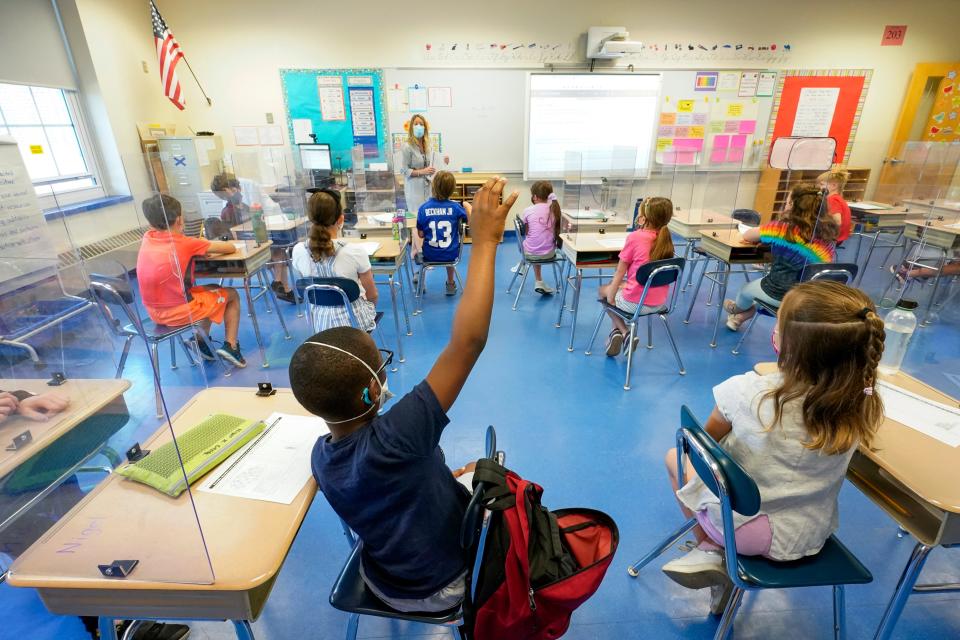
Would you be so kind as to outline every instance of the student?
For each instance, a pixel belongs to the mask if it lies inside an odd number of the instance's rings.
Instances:
[[[851,211],[842,194],[844,188],[849,178],[849,172],[845,170],[832,170],[822,174],[817,178],[818,187],[828,191],[827,204],[827,211],[837,224],[839,229],[836,242],[838,246],[851,236]]]
[[[905,283],[907,279],[926,279],[937,276],[937,271],[934,267],[918,266],[912,265],[905,261],[899,267],[891,266],[889,271],[894,275],[901,286]],[[954,258],[945,263],[939,273],[940,277],[948,277],[960,275],[960,251],[954,253]],[[934,254],[939,252],[932,251],[928,253]],[[912,260],[917,260],[920,258],[912,258]],[[933,259],[933,256],[927,259]]]
[[[419,207],[417,219],[418,236],[425,241],[422,247],[423,261],[428,262],[454,262],[460,253],[460,224],[468,220],[470,209],[469,203],[465,203],[466,207],[449,199],[456,186],[456,179],[452,173],[445,171],[435,173],[432,183],[432,198]],[[451,296],[456,294],[455,267],[447,267],[446,295]]]
[[[314,476],[331,506],[363,542],[361,575],[371,591],[387,604],[400,611],[442,611],[456,606],[464,597],[466,568],[459,542],[460,526],[469,497],[446,465],[438,445],[451,408],[485,346],[489,330],[493,301],[496,252],[507,214],[517,197],[516,191],[498,206],[505,179],[490,179],[475,197],[474,234],[467,283],[453,321],[450,340],[425,379],[381,416],[377,412],[388,396],[385,371],[387,364],[368,335],[351,328],[335,328],[317,334],[298,348],[290,363],[290,382],[294,395],[304,408],[327,421],[331,434],[316,442],[311,460]]]
[[[190,279],[191,258],[208,254],[228,254],[236,252],[233,243],[183,236],[184,221],[180,202],[167,194],[157,194],[142,201],[142,212],[152,228],[144,235],[138,256],[136,273],[143,303],[149,317],[156,323],[176,327],[200,321],[204,330],[209,333],[211,322],[224,324],[225,336],[223,344],[216,353],[238,367],[245,367],[246,363],[241,353],[238,338],[240,311],[239,297],[234,289],[212,285],[191,287],[187,292],[185,281]],[[202,356],[209,360],[214,359],[203,340],[198,340],[197,345]]]
[[[559,245],[561,224],[561,209],[551,181],[537,181],[531,187],[531,199],[532,205],[524,210],[520,217],[527,229],[526,237],[523,243],[523,249],[526,259],[533,264],[535,279],[535,290],[542,295],[551,295],[555,291],[542,280],[542,262],[554,259],[556,250]]]
[[[232,173],[221,173],[214,177],[210,186],[211,191],[226,202],[221,212],[221,220],[233,226],[250,221],[250,208],[256,204],[261,205],[264,215],[283,215],[280,206],[263,193],[259,184],[247,179],[239,179]],[[277,298],[292,304],[296,304],[296,300],[292,291],[287,288],[287,271],[285,249],[278,247],[271,247],[271,261],[274,278],[271,286]]]
[[[32,421],[45,422],[52,416],[65,410],[69,404],[69,399],[53,392],[48,392],[40,394],[35,394],[25,391],[20,390],[16,391],[0,391],[0,424],[12,416],[19,415]]]
[[[644,289],[636,280],[636,273],[641,266],[650,262],[674,257],[674,247],[668,227],[674,208],[672,201],[666,198],[656,197],[644,200],[635,224],[638,228],[628,235],[624,248],[620,253],[617,269],[609,285],[600,287],[599,297],[629,313],[635,313]],[[627,327],[625,322],[614,313],[608,312],[614,327],[606,340],[606,355],[612,357],[624,352],[628,347],[635,350],[640,338],[635,336],[631,345],[624,344]],[[670,286],[651,287],[647,292],[643,313],[652,313],[666,303]]]
[[[312,224],[307,242],[300,242],[293,248],[292,261],[295,270],[301,277],[348,278],[360,286],[360,297],[352,303],[353,312],[361,328],[366,332],[374,331],[378,292],[374,279],[369,256],[364,248],[338,239],[344,220],[339,198],[327,191],[319,191],[312,194],[307,204],[307,213]],[[351,321],[348,313],[343,306],[331,307],[313,306],[313,325],[321,330],[342,326],[351,326]]]
[[[884,325],[869,297],[859,290],[831,281],[815,281],[796,285],[783,299],[771,341],[778,354],[779,373],[762,376],[752,372],[732,377],[713,389],[716,404],[705,425],[706,430],[757,484],[761,498],[760,513],[749,518],[734,513],[738,554],[763,556],[776,561],[791,561],[818,553],[829,536],[838,529],[838,496],[850,461],[858,445],[869,445],[883,417],[883,405],[874,388],[884,345]],[[684,514],[699,522],[693,530],[698,545],[681,558],[666,563],[662,569],[671,579],[688,588],[713,587],[713,613],[719,613],[732,588],[724,569],[722,552],[723,538],[719,502],[688,464],[685,487],[677,487],[676,451],[671,449],[666,456],[667,470]]]
[[[778,306],[786,293],[799,282],[801,273],[806,265],[834,262],[835,256],[835,244],[838,228],[832,217],[828,216],[818,220],[822,199],[820,191],[812,184],[799,184],[792,189],[783,212],[779,218],[744,233],[743,238],[746,242],[767,244],[771,245],[772,261],[768,274],[743,286],[735,300],[725,300],[724,308],[728,315],[726,326],[732,331],[738,331],[741,325],[756,312],[755,300],[759,299],[773,306]]]

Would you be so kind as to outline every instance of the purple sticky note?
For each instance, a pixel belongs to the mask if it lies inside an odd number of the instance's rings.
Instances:
[[[746,135],[732,135],[731,138],[731,143],[730,145],[731,149],[744,149],[746,146]]]
[[[715,149],[728,149],[730,141],[730,136],[726,135],[716,135],[713,140],[713,145]]]
[[[692,124],[697,125],[705,125],[707,122],[707,113],[694,113],[692,116]]]
[[[726,121],[724,124],[724,133],[737,133],[739,129],[739,121]]]
[[[728,150],[727,157],[727,162],[735,162],[739,163],[742,162],[744,155],[744,148],[732,148]]]
[[[756,120],[743,120],[739,122],[739,134],[754,134],[756,129]]]
[[[727,152],[726,148],[714,148],[710,156],[710,163],[717,164],[725,162]]]
[[[658,137],[674,137],[674,126],[662,125],[664,126],[659,126],[658,131]]]

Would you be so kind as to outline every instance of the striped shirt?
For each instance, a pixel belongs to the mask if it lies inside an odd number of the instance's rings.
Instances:
[[[770,271],[762,280],[760,285],[765,294],[782,301],[783,296],[799,281],[803,268],[808,264],[832,263],[835,258],[835,244],[816,238],[808,242],[799,235],[797,227],[782,221],[773,221],[761,226],[759,230],[761,243],[771,245],[772,261]]]

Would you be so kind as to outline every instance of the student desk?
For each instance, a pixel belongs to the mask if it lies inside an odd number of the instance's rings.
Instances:
[[[921,246],[930,247],[938,251],[939,255],[936,259],[936,265],[931,265],[921,261],[921,255],[911,260],[907,251],[909,263],[914,266],[921,266],[936,270],[936,274],[933,289],[927,301],[921,326],[926,326],[930,324],[930,316],[940,285],[940,273],[951,256],[960,255],[960,225],[960,214],[943,221],[919,220],[906,220],[905,225],[905,234],[908,243],[912,243],[916,247]]]
[[[692,258],[693,253],[700,241],[702,231],[713,231],[728,230],[737,228],[738,222],[734,219],[709,209],[697,209],[683,210],[679,209],[674,212],[667,228],[685,240],[684,250],[682,256],[685,261],[685,268],[687,272],[687,283],[683,287],[684,291],[692,284],[693,274],[693,263],[706,258]]]
[[[406,335],[412,335],[407,304],[402,283],[402,267],[407,261],[407,243],[398,241],[391,238],[376,238],[372,240],[350,237],[343,237],[338,239],[347,243],[360,243],[374,241],[380,244],[379,249],[369,258],[375,275],[386,275],[386,283],[389,287],[397,341],[397,350],[399,362],[405,362],[402,343],[400,325],[400,316],[397,303],[397,289],[399,289],[406,331]]]
[[[700,249],[705,255],[707,260],[716,260],[720,265],[719,270],[715,272],[706,272],[709,262],[705,266],[703,275],[695,287],[684,323],[688,324],[701,284],[705,278],[720,286],[716,306],[716,315],[711,344],[712,349],[717,346],[717,337],[723,311],[723,302],[725,298],[732,265],[737,264],[743,265],[765,263],[771,260],[769,246],[744,242],[740,234],[720,231],[700,231]]]
[[[318,487],[311,478],[290,505],[191,491],[174,498],[114,474],[96,488],[12,565],[8,580],[12,586],[34,588],[51,614],[101,616],[101,638],[116,640],[112,619],[139,619],[232,620],[240,640],[253,640],[250,621],[257,620]],[[201,390],[170,419],[174,433],[185,431],[211,414],[224,411],[251,419],[264,419],[274,412],[309,415],[286,388],[271,396],[258,397],[254,388],[217,387]],[[102,576],[97,566],[121,559],[139,559],[139,563],[127,578],[113,579]],[[171,439],[169,428],[164,423],[142,446],[151,450]],[[193,503],[204,535],[201,540],[193,510]]]
[[[917,543],[875,634],[875,640],[885,640],[890,637],[911,592],[925,593],[960,589],[960,584],[928,585],[914,585],[930,552],[936,546],[950,546],[960,544],[960,448],[951,447],[918,431],[889,419],[884,419],[870,448],[861,446],[852,458],[846,478],[916,539]],[[880,375],[880,378],[926,398],[957,407],[957,400],[901,372],[891,376]],[[766,374],[776,372],[776,363],[760,363],[754,367],[757,373]]]
[[[904,199],[904,204],[916,210],[934,214],[934,215],[946,217],[955,217],[960,215],[960,201],[953,201],[942,199],[935,200],[925,199]]]
[[[73,474],[100,450],[107,439],[128,422],[129,414],[123,394],[132,384],[126,379],[69,379],[60,386],[48,386],[43,379],[8,379],[1,381],[5,391],[25,390],[36,394],[54,392],[69,399],[70,403],[66,410],[44,422],[37,422],[14,414],[0,424],[0,542],[3,538],[2,531]],[[31,439],[13,451],[7,450],[15,438],[29,431]],[[101,415],[105,420],[94,423],[91,418]]]
[[[625,232],[631,224],[630,220],[614,211],[594,210],[580,210],[575,212],[563,211],[561,217],[561,233],[583,233],[618,232]]]
[[[392,212],[359,212],[357,215],[357,223],[350,229],[345,229],[345,231],[350,231],[362,238],[364,235],[368,239],[393,238],[393,226],[392,222],[381,222],[374,219],[373,216],[387,216],[392,217]],[[412,231],[411,233],[415,232],[417,220],[415,216],[405,218],[405,228]]]
[[[555,325],[558,329],[561,325],[568,288],[572,286],[574,290],[571,307],[572,319],[568,351],[573,351],[579,304],[584,277],[584,269],[597,269],[597,275],[585,276],[589,279],[603,280],[602,270],[606,268],[616,268],[619,261],[619,254],[623,247],[627,237],[625,233],[593,233],[563,234],[562,239],[562,251],[568,262],[566,275],[563,280],[563,289],[561,293],[559,316]],[[570,270],[576,271],[572,276]]]
[[[285,253],[282,262],[286,268],[289,290],[294,291],[295,285],[290,250],[302,239],[306,237],[306,230],[309,220],[304,216],[290,218],[285,214],[276,214],[263,217],[273,249],[281,250]],[[254,241],[255,235],[250,222],[246,222],[230,228],[237,240]],[[299,298],[294,298],[298,317],[302,316]]]
[[[224,278],[238,278],[242,279],[249,312],[263,363],[262,367],[267,368],[269,364],[259,326],[254,303],[261,295],[266,295],[276,311],[287,340],[292,339],[272,288],[264,283],[262,271],[267,267],[270,259],[272,243],[269,241],[258,246],[255,241],[237,241],[233,243],[237,249],[234,253],[202,256],[194,259],[194,279],[213,278],[222,280]],[[254,276],[259,277],[263,291],[255,297],[251,294],[251,281]],[[269,304],[266,311],[270,313]]]
[[[866,201],[849,203],[852,221],[859,230],[852,234],[858,237],[855,262],[861,267],[854,284],[859,285],[870,262],[875,248],[888,248],[887,260],[894,249],[905,246],[903,239],[905,223],[909,219],[923,218],[923,213],[916,209],[912,210],[909,206],[894,207],[884,203]],[[865,237],[870,243],[866,256],[861,264],[860,258],[862,244]],[[884,244],[879,243],[880,234],[896,236],[890,241]]]

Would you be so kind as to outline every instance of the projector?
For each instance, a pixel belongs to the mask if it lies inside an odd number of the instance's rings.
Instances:
[[[631,53],[640,53],[643,49],[643,44],[638,41],[631,41],[625,27],[589,27],[587,37],[586,57],[592,59],[615,59]]]

